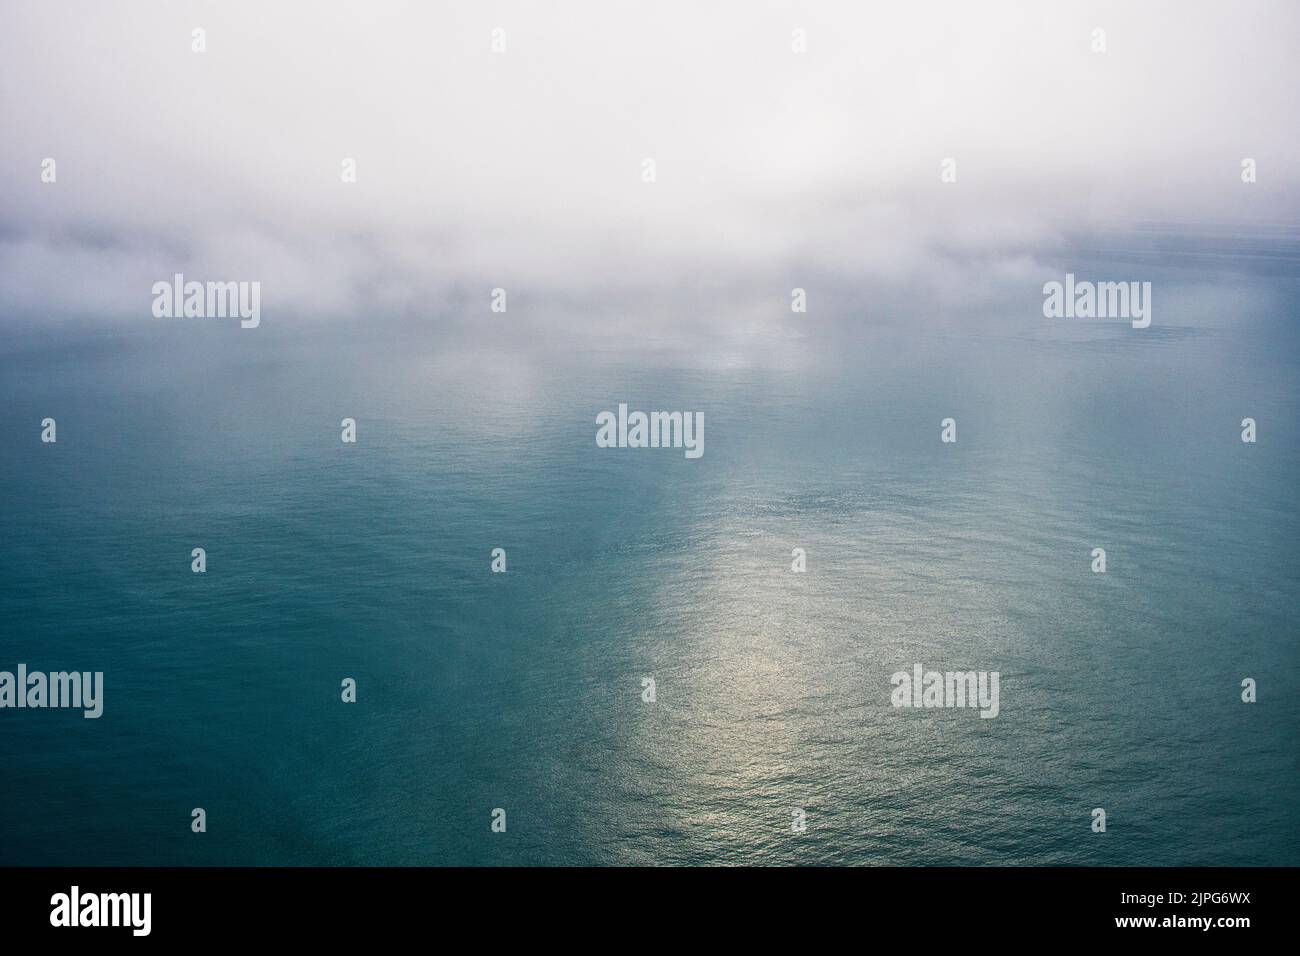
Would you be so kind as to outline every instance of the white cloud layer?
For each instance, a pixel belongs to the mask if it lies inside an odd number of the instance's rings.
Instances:
[[[893,288],[1034,279],[1038,259],[1078,233],[1139,219],[1228,222],[1296,218],[1299,141],[1294,122],[1300,8],[1291,2],[1007,3],[626,3],[61,2],[4,5],[0,29],[0,321],[148,319],[151,283],[179,271],[198,279],[260,279],[266,315],[300,322],[373,314],[437,319],[502,286],[539,321],[570,322],[593,302],[658,302],[740,288],[762,302],[809,275],[844,284],[881,282]],[[1258,184],[1240,183],[1242,157],[1258,161]],[[40,182],[42,158],[57,160],[57,184]],[[957,183],[939,182],[944,157],[957,160]],[[356,158],[358,182],[339,181],[343,158]],[[192,28],[206,30],[207,53],[191,52]],[[807,53],[791,53],[793,29],[807,31]],[[640,181],[645,157],[656,160],[657,183]],[[1095,27],[1106,30],[1106,53],[1090,50]],[[506,53],[490,51],[493,29],[505,30]]]

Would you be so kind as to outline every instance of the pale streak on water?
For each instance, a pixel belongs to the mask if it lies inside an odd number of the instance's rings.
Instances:
[[[1297,470],[1296,336],[1281,325],[1264,338],[1212,328],[1037,327],[957,335],[886,329],[831,350],[797,339],[759,348],[679,353],[612,350],[572,353],[282,336],[220,338],[114,339],[12,350],[3,356],[0,666],[104,669],[108,684],[104,718],[13,710],[0,715],[0,863],[253,864],[452,863],[1295,864],[1300,841],[1296,754]],[[889,675],[918,661],[939,669],[999,670],[1002,716],[891,709]],[[705,412],[705,457],[596,449],[594,415],[617,405]],[[59,418],[57,448],[34,440],[45,414]],[[1260,704],[1239,703],[1241,677],[1260,680]],[[338,702],[341,677],[358,678],[360,704]],[[1245,414],[1261,422],[1257,447],[1238,441]],[[939,444],[939,421],[958,418],[958,446]],[[210,834],[188,833],[193,806],[208,809]],[[491,548],[509,552],[508,575],[487,573]],[[338,441],[343,416],[359,420],[358,446]],[[1111,815],[1104,838],[1088,831],[1093,806]],[[208,574],[188,572],[193,546],[208,549]],[[491,808],[508,809],[508,834],[489,833]],[[1089,573],[1089,552],[1106,547],[1109,573]],[[808,574],[790,572],[791,548],[808,549]],[[789,832],[793,808],[808,810],[808,833]],[[640,701],[644,675],[657,679],[658,703]]]

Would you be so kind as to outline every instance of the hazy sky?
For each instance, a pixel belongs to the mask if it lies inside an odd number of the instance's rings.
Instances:
[[[959,286],[1008,278],[1033,284],[1043,256],[1073,234],[1140,221],[1296,220],[1299,5],[1291,2],[813,3],[557,2],[49,2],[0,6],[0,321],[149,320],[150,284],[182,270],[189,278],[261,280],[264,323],[312,321],[371,314],[427,319],[486,304],[491,287],[510,289],[511,312],[573,325],[618,302],[649,309],[710,290],[741,289],[725,321],[738,322],[796,284]],[[1257,159],[1259,183],[1240,183],[1241,158]],[[43,158],[57,160],[57,184],[40,182]],[[356,158],[358,182],[340,182],[343,158]],[[957,160],[957,183],[939,181],[943,158]],[[207,53],[191,52],[192,28],[206,29]],[[792,30],[806,30],[807,53],[792,53]],[[642,159],[655,159],[657,182],[642,183]],[[1106,30],[1106,53],[1091,52],[1095,27]],[[491,52],[493,29],[505,30],[506,53]]]

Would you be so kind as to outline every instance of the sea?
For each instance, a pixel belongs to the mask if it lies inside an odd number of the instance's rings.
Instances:
[[[858,313],[786,315],[745,335],[517,338],[483,307],[484,333],[443,337],[436,321],[277,325],[269,292],[260,329],[202,320],[67,324],[13,332],[0,349],[0,670],[103,672],[103,716],[86,720],[78,710],[0,708],[0,865],[1294,865],[1300,862],[1300,514],[1300,326],[1295,276],[1204,277],[1184,268],[1178,293],[1157,283],[1153,325],[1044,319],[1036,284],[1024,300],[939,321]],[[596,415],[618,407],[702,413],[705,454],[693,460],[676,448],[597,448]],[[925,670],[999,672],[1000,710],[894,707],[891,674]],[[343,418],[356,420],[356,442],[341,441]],[[56,442],[41,441],[43,419],[56,419]]]

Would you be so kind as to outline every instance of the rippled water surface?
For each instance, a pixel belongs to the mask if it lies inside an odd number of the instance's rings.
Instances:
[[[1243,335],[1221,327],[1035,327],[1001,334],[878,332],[830,350],[800,339],[713,350],[448,348],[435,341],[188,330],[159,338],[100,336],[12,345],[0,359],[0,525],[0,668],[104,670],[105,716],[33,710],[0,712],[0,862],[169,864],[804,863],[1293,864],[1300,862],[1300,776],[1297,769],[1297,465],[1300,461],[1295,334]],[[1001,713],[893,710],[888,677],[914,665],[1001,672]],[[624,401],[635,408],[703,411],[706,454],[596,449],[595,415]],[[44,416],[58,419],[57,445],[36,440]],[[1241,678],[1259,681],[1259,704],[1240,703]],[[339,442],[340,419],[358,419],[357,445]],[[958,444],[940,444],[939,421],[957,418]],[[189,832],[191,807],[207,809],[209,833]],[[339,702],[341,678],[359,682],[358,704]],[[492,548],[507,549],[509,573],[489,573]],[[190,573],[190,548],[207,549],[208,573]],[[1243,445],[1239,422],[1257,418],[1260,442]],[[508,833],[489,832],[492,808],[507,808]],[[1091,834],[1089,811],[1107,809],[1108,833]],[[1092,548],[1107,549],[1108,573],[1090,573]],[[792,548],[807,549],[808,573],[790,572]],[[808,832],[791,834],[792,809],[807,809]],[[642,677],[655,677],[657,702],[641,701]]]

